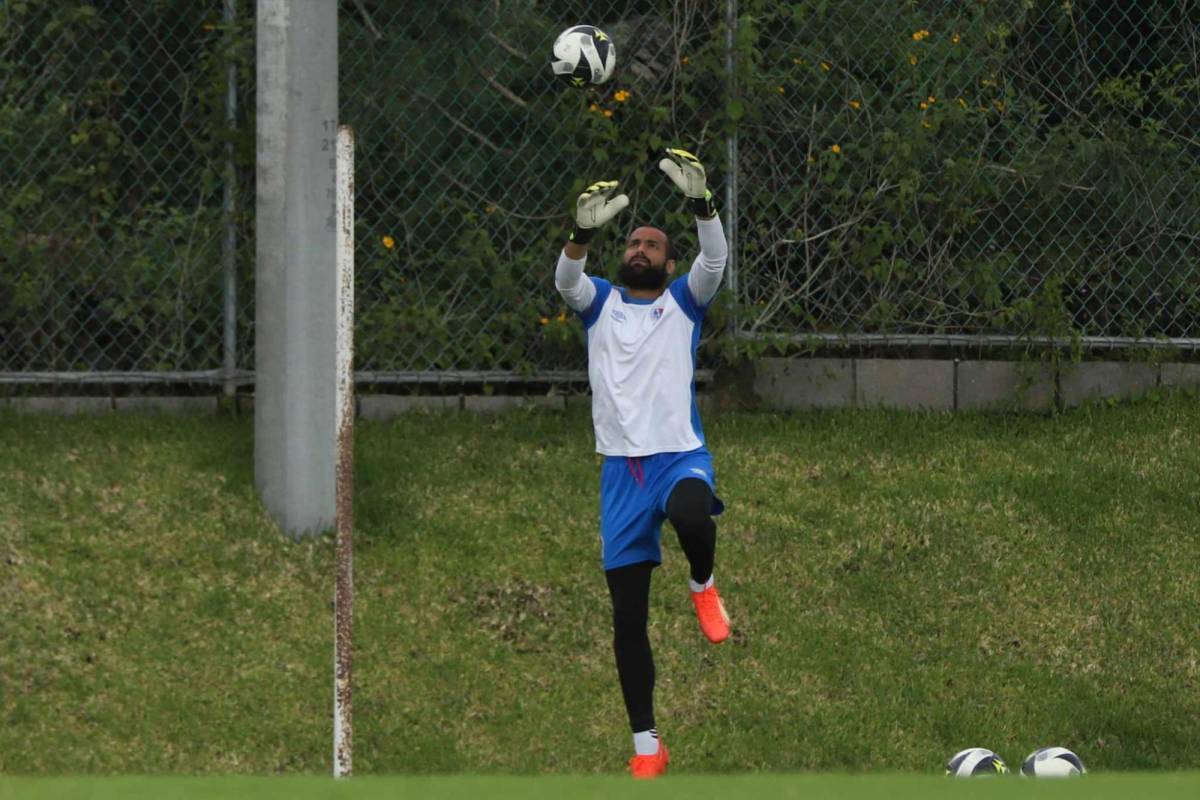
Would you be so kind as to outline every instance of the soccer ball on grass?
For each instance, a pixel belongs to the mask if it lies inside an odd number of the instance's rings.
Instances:
[[[955,777],[971,777],[994,776],[1006,774],[1008,769],[1004,761],[990,749],[976,747],[963,750],[957,753],[948,760],[946,767],[946,774]]]
[[[1063,747],[1053,746],[1038,749],[1028,755],[1021,765],[1020,775],[1030,777],[1073,777],[1085,774],[1086,770],[1080,758],[1072,751]]]

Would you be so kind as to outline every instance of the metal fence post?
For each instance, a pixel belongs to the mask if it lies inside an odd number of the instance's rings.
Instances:
[[[235,185],[237,176],[235,164],[233,143],[230,139],[225,146],[225,169],[223,195],[224,236],[222,244],[223,282],[223,352],[224,394],[231,397],[235,392],[237,386],[233,379],[237,364],[237,343],[236,338],[237,320],[236,253],[237,246]],[[237,98],[236,93],[237,70],[231,47],[226,56],[228,60],[226,79],[226,117],[227,133],[232,134],[236,127]],[[227,40],[232,45],[237,13],[236,0],[224,0],[224,20]]]
[[[728,255],[727,268],[729,276],[729,286],[734,298],[734,308],[728,327],[736,332],[738,324],[737,303],[740,299],[738,280],[738,137],[736,121],[733,130],[728,134],[726,144],[728,161],[725,191],[725,204],[728,216],[725,225],[728,241]],[[736,71],[736,41],[738,6],[737,0],[727,0],[726,61],[728,96],[729,103],[738,98]]]

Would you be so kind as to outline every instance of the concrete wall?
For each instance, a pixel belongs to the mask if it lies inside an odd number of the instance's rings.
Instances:
[[[1047,411],[1054,408],[1070,408],[1100,398],[1126,399],[1140,396],[1157,388],[1200,388],[1200,364],[1158,364],[1114,362],[1086,362],[1055,367],[1046,364],[1004,361],[969,361],[853,359],[798,359],[766,358],[757,363],[753,388],[765,408],[787,410],[837,407],[882,408],[936,411]]]
[[[767,358],[757,363],[752,387],[762,409],[799,410],[842,408],[886,408],[935,411],[1012,411],[1045,412],[1055,408],[1070,408],[1098,398],[1135,398],[1155,389],[1200,391],[1200,364],[1162,364],[1091,362],[1064,366],[1057,371],[1049,365],[1002,361],[965,361],[854,359],[795,359]],[[462,411],[492,413],[518,410],[557,411],[591,408],[590,395],[491,396],[464,394],[440,395],[395,395],[361,394],[356,397],[357,413],[361,419],[384,420],[410,411]],[[19,412],[68,414],[146,411],[171,414],[214,413],[220,408],[233,408],[238,413],[256,413],[255,397],[241,394],[228,402],[212,397],[30,397],[0,398],[0,409],[9,408]],[[718,404],[710,392],[701,392],[696,398],[702,414],[711,413]]]
[[[48,413],[62,415],[99,414],[113,412],[166,414],[166,415],[213,414],[218,411],[219,401],[215,396],[205,397],[194,396],[176,397],[29,397],[0,398],[0,409],[7,408],[19,413]]]

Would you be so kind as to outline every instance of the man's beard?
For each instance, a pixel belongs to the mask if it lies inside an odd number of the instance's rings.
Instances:
[[[618,276],[622,284],[631,289],[648,290],[660,289],[665,285],[667,278],[665,265],[657,267],[650,266],[648,262],[643,266],[636,266],[628,262],[623,262],[619,269]]]

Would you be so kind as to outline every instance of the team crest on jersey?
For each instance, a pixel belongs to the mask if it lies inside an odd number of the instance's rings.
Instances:
[[[658,307],[653,310],[652,315],[653,321],[657,322],[658,320],[662,318],[664,311],[663,307]]]
[[[626,319],[625,313],[618,309],[612,309],[612,318],[618,322],[624,322]]]

